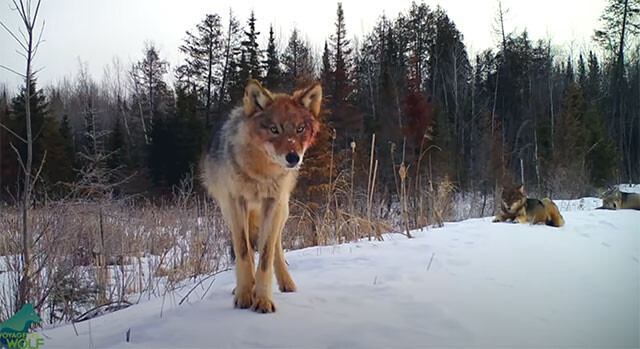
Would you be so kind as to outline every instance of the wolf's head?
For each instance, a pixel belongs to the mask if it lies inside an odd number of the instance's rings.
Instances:
[[[502,204],[503,210],[510,213],[516,213],[519,209],[523,207],[526,202],[526,196],[524,192],[524,185],[509,185],[503,187],[502,196],[501,194]]]
[[[286,169],[296,169],[300,166],[305,152],[312,144],[320,126],[317,118],[319,114],[322,98],[322,89],[319,83],[312,85],[307,88],[296,91],[292,94],[274,94],[265,88],[256,80],[251,80],[246,87],[243,102],[244,115],[249,118],[248,125],[250,140],[257,148],[264,150],[271,160]]]
[[[600,209],[610,209],[615,210],[620,208],[622,201],[622,195],[618,188],[609,188],[602,196],[603,203]]]

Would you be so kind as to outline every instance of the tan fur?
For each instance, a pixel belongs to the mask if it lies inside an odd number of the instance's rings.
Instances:
[[[297,175],[296,169],[286,169],[274,159],[274,153],[287,145],[277,140],[256,136],[265,131],[259,128],[258,119],[263,115],[273,118],[279,117],[283,123],[298,115],[311,112],[316,117],[318,113],[322,92],[320,84],[293,95],[273,94],[261,86],[259,82],[252,80],[246,87],[242,108],[234,110],[220,132],[221,143],[209,150],[202,163],[202,179],[205,186],[220,206],[225,222],[231,231],[233,248],[236,259],[236,272],[237,284],[234,294],[234,305],[238,308],[250,308],[256,312],[269,313],[276,310],[272,297],[272,280],[274,272],[281,292],[296,292],[296,286],[287,268],[282,247],[281,234],[289,214],[289,197],[295,186]],[[288,135],[289,149],[302,153],[306,150],[302,144],[311,144],[312,140],[304,138],[302,132],[297,142]],[[280,115],[283,102],[287,104],[287,116]],[[257,269],[253,251],[254,247],[259,253]],[[274,146],[272,142],[285,145]],[[307,109],[298,111],[294,108]]]
[[[527,198],[524,192],[524,186],[504,186],[502,194],[501,212],[495,218],[492,222],[506,222],[511,221],[521,223],[529,222],[532,224],[545,224],[556,227],[560,227],[564,225],[564,220],[557,207],[551,199],[545,198],[541,200],[529,198]]]

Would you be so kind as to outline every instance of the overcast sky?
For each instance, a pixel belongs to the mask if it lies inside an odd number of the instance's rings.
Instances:
[[[178,48],[186,30],[191,30],[208,13],[219,13],[226,22],[230,6],[244,26],[251,10],[255,10],[261,43],[266,42],[269,24],[273,24],[277,35],[283,46],[292,28],[297,26],[319,51],[324,41],[333,32],[337,2],[321,1],[184,0],[180,1],[142,0],[42,0],[40,19],[46,21],[43,43],[35,62],[37,68],[44,67],[38,76],[41,85],[51,84],[77,73],[79,60],[87,63],[90,74],[98,80],[102,78],[104,68],[117,56],[124,65],[140,60],[145,41],[152,41],[159,47],[161,56],[170,62],[172,68],[181,62]],[[591,45],[591,36],[605,5],[605,0],[503,0],[503,7],[510,9],[506,19],[506,31],[519,31],[526,28],[533,40],[551,38],[554,43],[576,53]],[[497,41],[492,29],[498,0],[441,0],[425,2],[431,7],[439,5],[445,9],[463,35],[468,49],[473,52],[494,46]],[[360,36],[369,31],[383,13],[392,18],[410,7],[411,0],[344,0],[343,4],[349,37]],[[24,72],[24,60],[15,51],[18,47],[10,36],[0,28],[0,64]],[[11,0],[0,0],[0,20],[12,29],[19,28],[18,14],[10,9]],[[20,85],[20,78],[0,68],[0,85],[4,83],[12,89]]]

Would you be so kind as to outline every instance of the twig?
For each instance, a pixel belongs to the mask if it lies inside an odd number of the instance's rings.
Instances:
[[[213,279],[206,290],[205,291],[201,298],[201,300],[204,299],[204,298],[208,292],[212,285],[215,280],[215,278],[213,278]]]
[[[428,265],[427,270],[428,272],[429,270],[431,265],[435,254],[435,252],[433,252]]]
[[[226,271],[230,270],[230,268],[226,268],[226,269],[219,271],[204,278],[199,281],[181,300],[178,304],[181,305],[189,296],[201,283],[218,274]]]

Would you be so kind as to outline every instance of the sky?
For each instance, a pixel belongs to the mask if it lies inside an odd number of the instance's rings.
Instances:
[[[143,0],[42,0],[40,18],[45,21],[44,40],[35,61],[35,67],[39,69],[38,80],[41,85],[55,84],[63,79],[76,76],[81,61],[85,64],[90,75],[97,80],[101,80],[106,66],[112,63],[115,57],[125,66],[141,59],[145,42],[153,42],[160,50],[160,55],[174,67],[180,64],[182,57],[178,50],[187,30],[191,30],[209,13],[218,13],[226,23],[230,7],[242,24],[246,23],[251,10],[255,11],[260,38],[264,48],[268,36],[269,24],[273,24],[280,46],[284,47],[292,28],[297,27],[318,51],[334,30],[337,2],[318,1],[192,0],[175,1]],[[501,5],[508,10],[505,29],[509,32],[527,29],[531,39],[550,39],[568,53],[576,54],[590,46],[593,31],[598,25],[598,19],[605,6],[605,0],[539,0],[535,1],[503,0]],[[493,29],[498,0],[425,0],[426,4],[434,8],[439,5],[445,9],[463,35],[469,52],[474,53],[494,46],[497,40]],[[360,37],[369,32],[382,14],[392,18],[411,7],[411,0],[370,0],[366,1],[344,0],[343,4],[348,34],[351,38]],[[22,72],[25,66],[24,60],[16,51],[19,47],[7,32],[0,28],[0,64]],[[11,0],[0,0],[0,22],[15,30],[20,24],[17,13],[10,8]],[[21,84],[21,77],[0,68],[0,85],[6,85],[11,91]]]

